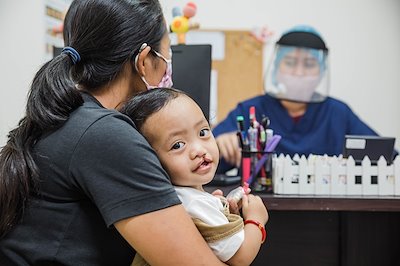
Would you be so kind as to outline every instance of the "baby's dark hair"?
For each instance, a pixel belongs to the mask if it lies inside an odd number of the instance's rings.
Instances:
[[[180,90],[172,88],[155,88],[138,94],[133,97],[125,103],[120,112],[130,117],[136,125],[137,129],[141,132],[143,124],[145,123],[147,118],[148,118],[153,114],[159,111],[172,100],[178,97],[183,95],[191,98],[188,94]]]

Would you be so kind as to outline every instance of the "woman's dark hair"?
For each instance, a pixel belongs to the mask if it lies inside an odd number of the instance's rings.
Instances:
[[[124,105],[121,109],[120,112],[126,115],[131,118],[140,132],[142,131],[142,126],[151,115],[159,111],[172,100],[176,98],[181,95],[184,95],[190,98],[185,92],[172,88],[155,88],[138,94],[133,97],[128,101]]]
[[[67,53],[63,53],[44,64],[34,77],[28,96],[25,117],[21,119],[17,127],[9,132],[7,144],[0,150],[0,237],[6,234],[22,215],[30,194],[37,192],[39,177],[39,170],[34,160],[33,148],[36,142],[40,140],[41,136],[62,126],[68,118],[71,112],[83,104],[83,99],[75,84],[81,89],[92,92],[104,87],[119,75],[127,62],[131,62],[138,52],[141,45],[145,43],[158,50],[162,39],[166,32],[165,20],[159,2],[155,0],[74,0],[71,5],[66,15],[63,34],[65,45],[73,48],[80,54],[80,61],[74,63]]]

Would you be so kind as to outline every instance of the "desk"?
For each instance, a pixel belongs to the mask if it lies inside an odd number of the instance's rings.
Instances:
[[[268,233],[268,238],[252,265],[257,266],[291,266],[295,265],[342,266],[400,266],[400,197],[363,197],[311,196],[289,195],[259,194],[269,211],[269,220],[266,226]],[[236,186],[221,188],[225,194]],[[216,187],[206,187],[206,191],[213,191]]]

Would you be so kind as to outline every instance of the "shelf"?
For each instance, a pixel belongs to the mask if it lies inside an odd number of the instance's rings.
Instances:
[[[400,197],[382,196],[381,197],[375,196],[327,196],[305,195],[288,195],[266,194],[258,194],[263,200],[269,210],[289,210],[294,211],[298,210],[315,211],[375,211],[396,212],[400,212]]]
[[[400,212],[400,196],[343,196],[299,195],[286,195],[270,194],[254,193],[262,198],[268,210],[287,211],[357,211],[380,212]],[[229,186],[225,187],[219,187],[219,189],[223,190],[225,195],[237,186]],[[211,186],[205,186],[206,191],[211,192],[218,188],[217,187]]]

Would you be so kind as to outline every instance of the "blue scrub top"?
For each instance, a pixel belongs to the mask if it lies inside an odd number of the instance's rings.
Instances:
[[[300,155],[306,155],[313,154],[322,155],[326,154],[330,156],[342,154],[344,146],[345,135],[378,135],[375,131],[368,126],[352,111],[348,105],[336,99],[329,97],[324,101],[319,103],[309,103],[305,113],[298,122],[294,122],[293,118],[289,116],[287,110],[281,105],[280,101],[267,94],[264,94],[239,103],[236,108],[229,113],[228,116],[213,129],[213,133],[215,137],[228,132],[237,131],[236,117],[240,115],[245,118],[244,125],[246,129],[249,127],[249,110],[251,106],[255,106],[257,121],[261,121],[263,115],[267,116],[270,120],[270,124],[269,128],[273,129],[274,133],[283,136],[275,151],[278,154],[283,153],[292,156],[296,153]],[[234,167],[229,165],[222,159],[217,172],[222,173]]]

